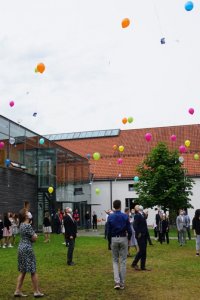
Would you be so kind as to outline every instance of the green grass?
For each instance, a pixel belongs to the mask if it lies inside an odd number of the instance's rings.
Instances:
[[[40,236],[34,247],[37,260],[37,268],[41,289],[46,295],[45,299],[72,300],[107,300],[128,299],[132,300],[155,299],[180,299],[187,300],[198,299],[199,291],[200,265],[200,257],[195,257],[195,241],[189,241],[185,247],[179,247],[176,240],[171,240],[169,245],[154,242],[154,246],[148,246],[147,267],[152,268],[152,272],[135,272],[130,266],[133,258],[128,258],[127,263],[127,269],[126,288],[122,291],[115,291],[113,288],[113,277],[111,251],[107,251],[107,242],[102,236],[98,237],[78,237],[76,241],[76,245],[74,253],[74,260],[77,264],[73,267],[66,266],[66,254],[67,248],[62,244],[63,240],[63,235],[53,235],[49,244],[43,244],[43,236]],[[0,248],[0,299],[3,300],[11,299],[14,291],[18,274],[17,267],[17,252],[16,247],[12,249],[4,249]],[[33,299],[32,287],[29,274],[28,273],[22,290],[30,295],[27,299]],[[134,248],[130,250],[135,254]]]

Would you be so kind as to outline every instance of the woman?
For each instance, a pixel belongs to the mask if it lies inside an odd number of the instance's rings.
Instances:
[[[28,222],[30,221],[27,209],[25,208],[20,211],[19,216],[20,227],[19,232],[20,230],[21,239],[18,248],[18,269],[20,273],[17,280],[16,291],[15,289],[14,297],[25,297],[28,295],[23,294],[21,290],[26,273],[31,273],[31,278],[33,286],[34,292],[34,297],[37,298],[45,296],[39,291],[38,284],[38,279],[36,271],[36,262],[34,253],[32,247],[32,243],[36,241],[37,237],[30,223]]]
[[[4,249],[7,245],[8,248],[12,248],[13,246],[11,245],[12,229],[11,223],[9,219],[9,213],[4,213],[4,223],[3,221],[4,225],[3,234],[5,244],[4,245]]]
[[[43,222],[43,230],[45,237],[44,243],[45,241],[45,243],[50,242],[50,235],[52,231],[51,226],[50,217],[48,212],[46,212],[45,215]]]
[[[198,209],[195,211],[195,215],[192,222],[192,228],[194,231],[194,236],[196,236],[196,256],[199,256],[200,244],[200,209]]]

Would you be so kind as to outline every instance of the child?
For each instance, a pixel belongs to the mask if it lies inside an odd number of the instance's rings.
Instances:
[[[4,213],[4,223],[3,236],[5,240],[5,245],[2,247],[5,248],[5,246],[9,247],[10,248],[14,247],[11,245],[12,229],[11,223],[8,216],[8,213]]]
[[[4,224],[3,223],[2,216],[0,213],[0,247],[6,248],[4,247],[3,232]]]
[[[46,211],[45,216],[43,222],[43,230],[45,237],[44,243],[45,241],[45,243],[50,242],[50,234],[52,231],[51,226],[49,213],[47,212]]]

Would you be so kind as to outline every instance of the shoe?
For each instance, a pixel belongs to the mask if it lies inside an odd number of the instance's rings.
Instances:
[[[119,290],[120,288],[120,283],[115,283],[114,288],[115,289]]]
[[[35,298],[39,298],[44,296],[44,294],[39,292],[35,292],[34,295]]]
[[[21,292],[15,292],[14,295],[14,297],[27,297],[29,295],[26,295]]]
[[[141,271],[151,271],[151,269],[146,268],[142,268]]]
[[[126,286],[122,283],[120,283],[120,290],[123,290],[125,287]]]
[[[9,243],[8,248],[12,248],[14,247],[10,244]]]
[[[67,265],[72,266],[76,265],[75,264],[74,262],[70,262],[72,263],[67,263]]]
[[[141,269],[136,265],[132,264],[131,267],[135,269],[135,271],[140,271]]]
[[[5,244],[4,246],[3,244],[2,248],[6,248]]]
[[[199,253],[196,253],[196,256],[199,256]]]

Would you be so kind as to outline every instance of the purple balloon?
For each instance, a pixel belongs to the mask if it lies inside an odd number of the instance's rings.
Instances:
[[[186,147],[183,145],[182,144],[179,148],[180,153],[182,153],[186,152]]]
[[[194,114],[194,108],[189,108],[188,112],[192,115]]]
[[[145,138],[147,142],[151,141],[152,137],[152,134],[150,133],[146,133],[145,136]]]
[[[122,164],[123,160],[124,159],[120,158],[118,160],[118,164]]]
[[[171,135],[170,139],[172,140],[170,141],[176,141],[176,135]]]

